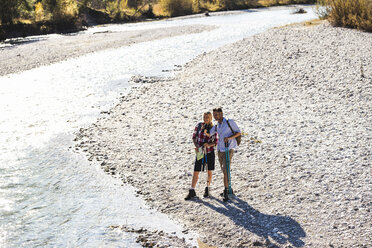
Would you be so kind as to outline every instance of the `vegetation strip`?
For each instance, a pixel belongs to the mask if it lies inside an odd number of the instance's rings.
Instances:
[[[91,25],[115,22],[124,22],[143,21],[149,19],[155,19],[207,12],[242,9],[299,3],[315,3],[315,0],[101,0],[3,0],[0,6],[0,41],[9,38],[39,34],[75,32],[83,29]]]

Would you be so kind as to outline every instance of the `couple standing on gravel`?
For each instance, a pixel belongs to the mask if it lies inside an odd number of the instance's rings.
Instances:
[[[207,185],[205,189],[204,197],[208,197],[210,194],[210,186],[212,179],[212,172],[215,166],[215,157],[214,148],[217,144],[217,153],[221,169],[224,175],[224,185],[223,200],[228,201],[229,187],[228,183],[229,171],[227,166],[230,166],[234,151],[238,145],[236,140],[241,134],[240,129],[232,119],[227,120],[223,116],[222,108],[217,108],[213,110],[213,117],[218,123],[213,126],[212,119],[212,114],[209,112],[204,113],[203,118],[203,122],[198,123],[195,128],[192,139],[195,146],[196,157],[195,161],[193,178],[192,179],[191,187],[185,200],[189,200],[196,196],[195,187],[197,183],[200,171],[204,170],[204,166],[207,171],[208,175]]]

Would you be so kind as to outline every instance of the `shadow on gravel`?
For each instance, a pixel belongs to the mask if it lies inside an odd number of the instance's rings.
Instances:
[[[306,234],[300,224],[290,217],[277,215],[269,215],[261,213],[252,207],[246,202],[235,196],[226,203],[214,197],[209,197],[214,201],[204,201],[203,199],[199,199],[200,202],[213,210],[225,215],[234,221],[238,225],[243,227],[247,230],[261,237],[265,238],[268,243],[271,243],[270,247],[279,247],[268,240],[269,237],[279,244],[286,244],[288,241],[292,246],[301,247],[306,244],[300,239],[306,237]]]
[[[258,12],[258,10],[250,9],[241,9],[243,10],[238,10],[240,11],[250,13]]]
[[[6,41],[2,43],[4,44],[8,44],[12,45],[12,47],[20,45],[28,44],[37,42],[45,40],[47,38],[39,37],[28,37],[24,38],[13,38]]]

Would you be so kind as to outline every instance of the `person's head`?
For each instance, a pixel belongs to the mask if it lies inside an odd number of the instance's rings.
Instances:
[[[210,112],[206,112],[205,114],[204,112],[203,119],[205,124],[211,124],[212,122],[212,114]]]
[[[218,108],[214,108],[213,111],[213,116],[216,121],[221,122],[223,119],[223,115],[222,108],[220,107]]]

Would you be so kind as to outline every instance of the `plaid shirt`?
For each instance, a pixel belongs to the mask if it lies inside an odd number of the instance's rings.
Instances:
[[[208,138],[206,134],[204,133],[204,129],[201,128],[201,126],[205,123],[198,123],[195,128],[193,134],[192,139],[195,140],[198,147],[202,147],[204,143],[214,143],[216,146],[218,142],[218,135],[217,131],[214,135],[212,135]],[[206,148],[206,153],[209,153],[214,151],[214,146],[213,146]]]

